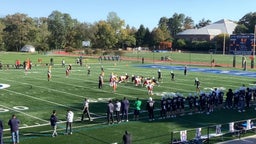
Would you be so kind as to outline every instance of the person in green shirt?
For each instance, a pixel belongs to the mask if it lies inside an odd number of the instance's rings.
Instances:
[[[134,103],[134,108],[135,106],[134,113],[134,120],[138,120],[139,119],[139,115],[141,108],[142,101],[140,100],[139,99],[138,97]]]

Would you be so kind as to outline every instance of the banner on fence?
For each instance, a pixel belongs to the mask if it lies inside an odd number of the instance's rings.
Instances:
[[[229,132],[234,132],[234,122],[230,122],[232,123],[229,123]]]
[[[187,141],[187,131],[185,129],[184,131],[180,131],[180,136],[181,142]]]
[[[196,139],[200,139],[201,137],[201,128],[196,128],[196,133],[195,137]]]
[[[216,125],[216,134],[221,134],[221,125]]]
[[[249,120],[251,119],[247,120],[246,127],[247,130],[251,129],[251,120]]]

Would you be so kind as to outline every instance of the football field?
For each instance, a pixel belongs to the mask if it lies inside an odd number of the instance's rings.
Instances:
[[[256,72],[250,71],[251,72],[221,68],[197,67],[189,66],[187,76],[184,76],[183,72],[184,66],[180,65],[175,66],[168,64],[140,64],[129,61],[113,62],[111,61],[100,63],[96,60],[90,60],[81,66],[77,64],[72,63],[72,69],[68,77],[65,73],[67,67],[62,67],[60,61],[53,65],[51,69],[52,78],[48,82],[47,77],[48,66],[41,64],[33,65],[32,69],[26,72],[22,69],[9,68],[0,70],[0,118],[4,123],[4,142],[9,143],[11,139],[9,129],[7,123],[12,114],[16,114],[18,118],[21,122],[20,127],[20,143],[29,144],[35,143],[40,144],[52,143],[57,144],[100,144],[121,143],[124,132],[127,129],[132,135],[133,143],[143,144],[154,143],[169,143],[172,131],[188,129],[221,123],[242,120],[250,118],[255,118],[256,115],[252,108],[248,109],[245,113],[239,113],[235,110],[219,110],[209,115],[202,114],[188,115],[167,119],[159,119],[160,99],[165,95],[169,93],[180,93],[185,97],[196,92],[194,82],[196,77],[200,79],[202,91],[209,92],[214,88],[222,88],[226,94],[228,88],[235,90],[244,85],[250,87],[254,87]],[[127,82],[118,83],[116,92],[113,92],[109,84],[109,79],[111,72],[119,76],[127,74],[131,77],[132,75],[141,76],[148,78],[157,77],[158,68],[162,70],[163,78],[159,86],[154,86],[152,98],[156,101],[156,107],[155,112],[156,120],[152,122],[148,122],[148,116],[146,110],[146,102],[149,97],[146,86],[135,86],[131,79]],[[131,105],[130,109],[129,122],[124,122],[117,124],[108,125],[106,122],[106,110],[108,99],[117,99],[121,100],[125,97],[127,97]],[[73,135],[64,135],[65,131],[65,117],[67,109],[71,109],[74,113]],[[93,118],[93,122],[87,121],[80,122],[84,97],[90,100],[90,111]],[[51,135],[51,128],[49,124],[49,120],[52,110],[56,110],[58,119],[58,136],[53,138]],[[139,121],[133,121],[133,103],[138,96],[142,101],[142,111]],[[102,66],[104,69],[104,82],[102,90],[98,88],[98,79]],[[170,77],[170,71],[175,72],[175,79],[173,82]],[[88,66],[90,66],[91,73],[88,76]],[[224,114],[229,116],[223,118]]]

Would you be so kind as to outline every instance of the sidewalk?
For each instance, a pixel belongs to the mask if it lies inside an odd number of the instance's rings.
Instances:
[[[218,144],[256,144],[256,135],[251,135],[253,136],[243,137],[241,139],[237,139],[223,142],[217,143]]]

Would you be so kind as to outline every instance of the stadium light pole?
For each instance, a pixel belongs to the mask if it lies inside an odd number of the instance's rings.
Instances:
[[[153,47],[153,63],[154,65],[154,61],[155,57],[154,59],[155,48],[155,44]]]
[[[225,33],[223,33],[223,55],[225,55]]]
[[[254,34],[253,47],[253,60],[254,62],[255,54],[255,41],[256,37],[255,39],[256,35],[256,26],[255,24],[254,30]]]

